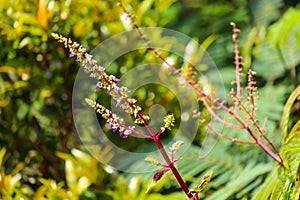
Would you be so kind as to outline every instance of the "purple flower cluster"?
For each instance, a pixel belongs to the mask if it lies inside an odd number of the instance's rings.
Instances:
[[[128,97],[129,90],[125,87],[117,85],[121,80],[116,77],[112,75],[108,75],[105,70],[102,66],[98,65],[97,61],[93,59],[93,56],[87,53],[86,49],[79,44],[69,39],[54,33],[51,35],[61,43],[63,43],[65,47],[69,49],[69,57],[73,57],[76,56],[76,62],[79,62],[85,70],[86,72],[90,73],[90,77],[97,79],[98,81],[94,89],[106,90],[107,92],[112,98],[116,103],[116,107],[122,108],[125,112],[130,114],[134,116],[137,122],[141,123],[145,120],[151,119],[146,115],[139,115],[141,108],[135,104],[136,100]],[[123,123],[123,119],[117,116],[107,109],[92,100],[88,99],[87,103],[92,107],[106,119],[108,124],[110,124],[112,132],[116,132],[118,129],[122,138],[127,138],[129,134],[133,131],[134,127],[126,127]],[[143,120],[139,119],[142,116]]]
[[[92,107],[99,113],[103,116],[102,117],[106,119],[108,124],[110,125],[110,130],[111,128],[112,132],[116,132],[119,131],[121,137],[125,138],[129,137],[128,136],[134,128],[135,127],[126,127],[123,123],[124,120],[116,115],[117,114],[113,114],[112,112],[96,102],[96,101],[90,99],[86,99],[86,102]]]

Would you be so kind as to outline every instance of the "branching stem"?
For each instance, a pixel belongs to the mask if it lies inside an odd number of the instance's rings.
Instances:
[[[201,98],[200,99],[208,110],[217,120],[219,119],[204,99],[210,100],[213,104],[222,109],[236,119],[237,123],[241,124],[242,129],[246,130],[258,145],[272,158],[281,166],[284,166],[283,161],[279,154],[277,152],[275,153],[262,141],[260,137],[258,137],[245,121],[237,114],[237,110],[239,106],[240,97],[241,93],[240,82],[240,66],[239,68],[240,63],[239,59],[240,59],[238,52],[237,34],[240,30],[236,28],[234,23],[232,24],[234,28],[233,40],[235,41],[235,55],[236,77],[236,84],[237,90],[235,106],[234,111],[224,105],[218,101],[208,94],[207,94],[195,84],[194,84],[182,74],[180,72],[176,67],[171,64],[153,47],[151,43],[142,32],[141,30],[135,21],[133,16],[129,13],[119,0],[119,4],[123,10],[127,15],[130,19],[135,29],[138,33],[141,39],[143,39],[150,51],[151,51],[166,65],[177,75],[185,80],[192,87],[196,90],[198,94]],[[237,128],[235,124],[234,126],[228,126],[232,128]],[[271,143],[273,150],[275,146]],[[269,145],[270,143],[269,139],[268,141]]]

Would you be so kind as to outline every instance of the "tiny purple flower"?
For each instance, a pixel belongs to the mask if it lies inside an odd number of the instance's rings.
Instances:
[[[119,93],[119,87],[114,87],[114,91],[115,93]]]
[[[122,85],[122,90],[126,92],[129,92],[128,88],[127,88],[123,86]]]
[[[117,83],[121,81],[121,80],[115,77],[114,76],[113,81]]]
[[[117,100],[116,107],[120,107],[121,101],[122,100]]]
[[[136,110],[134,110],[134,117],[137,118],[138,111]]]
[[[110,87],[111,86],[107,87],[107,93],[109,94],[111,91]]]
[[[76,62],[80,63],[81,61],[81,60],[78,56],[76,59]]]
[[[93,57],[89,57],[88,60],[89,65],[92,66],[93,65],[92,58]]]
[[[121,130],[120,132],[120,137],[124,138],[124,139],[128,137],[128,135],[125,130],[123,133]]]
[[[73,51],[70,51],[69,57],[72,58],[70,57],[74,57],[74,55],[75,55]]]
[[[123,138],[124,133],[125,132],[120,131],[119,133],[121,138],[122,136]]]
[[[117,127],[116,127],[112,124],[111,123],[110,128],[112,131],[112,132],[116,132],[117,131]]]
[[[101,90],[105,88],[102,86],[103,85],[98,83],[95,87],[95,89],[101,89]]]

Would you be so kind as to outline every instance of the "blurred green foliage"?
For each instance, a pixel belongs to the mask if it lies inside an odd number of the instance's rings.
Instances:
[[[0,0],[0,43],[1,47],[0,62],[0,199],[142,199],[185,199],[184,193],[178,190],[178,186],[171,175],[165,177],[147,194],[148,183],[153,174],[137,175],[119,173],[99,163],[85,151],[77,137],[72,118],[72,89],[78,66],[63,48],[50,38],[52,32],[60,33],[92,49],[105,39],[129,28],[120,18],[121,9],[116,5],[116,1],[84,1],[80,0],[66,1],[44,0]],[[156,26],[174,29],[195,38],[205,46],[221,72],[227,91],[231,87],[230,83],[234,78],[232,65],[233,57],[232,32],[228,22],[235,21],[241,30],[240,45],[245,64],[245,71],[251,67],[257,71],[258,84],[261,88],[261,99],[258,103],[257,118],[263,121],[264,117],[268,117],[267,135],[281,150],[289,166],[288,170],[277,169],[271,160],[256,147],[237,144],[221,140],[209,157],[201,160],[197,157],[203,136],[199,134],[185,159],[178,163],[179,171],[183,173],[183,177],[193,186],[211,168],[214,172],[211,183],[203,190],[203,197],[210,199],[267,199],[271,197],[275,199],[292,199],[299,195],[299,131],[299,100],[295,99],[286,105],[290,107],[283,117],[283,130],[279,129],[280,122],[285,102],[300,81],[300,42],[299,25],[300,6],[292,1],[275,0],[263,1],[256,0],[212,1],[183,0],[175,2],[174,0],[126,0],[122,1],[137,17],[137,23],[142,27]],[[162,104],[170,98],[162,88],[149,87],[136,92],[137,99],[148,103],[152,92],[155,97],[151,104]],[[145,60],[155,61],[155,57],[136,52],[118,60],[118,65],[132,68]],[[118,69],[113,72],[120,76],[123,72]],[[236,135],[238,131],[228,131],[228,134]],[[130,141],[130,143],[135,147],[138,141]],[[247,139],[248,135],[241,135],[242,139]],[[141,161],[141,167],[148,164]],[[280,134],[285,136],[280,140]],[[148,148],[146,143],[142,148]]]

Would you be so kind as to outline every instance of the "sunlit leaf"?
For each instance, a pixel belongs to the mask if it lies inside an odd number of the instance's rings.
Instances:
[[[209,184],[212,177],[213,171],[211,170],[207,172],[203,177],[198,185],[191,190],[194,192],[198,192],[196,193],[200,192]]]
[[[47,4],[46,0],[39,0],[39,4],[37,16],[37,19],[39,23],[43,28],[48,29],[48,21]]]
[[[17,114],[17,118],[20,120],[23,120],[28,112],[29,110],[29,106],[27,104],[23,103],[19,108],[17,113],[15,114]]]
[[[283,144],[288,136],[289,122],[290,116],[292,109],[292,107],[295,101],[300,95],[300,84],[292,93],[289,98],[285,104],[284,110],[282,116],[281,122],[280,124],[282,131],[281,137],[282,143]]]

